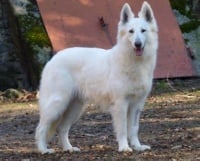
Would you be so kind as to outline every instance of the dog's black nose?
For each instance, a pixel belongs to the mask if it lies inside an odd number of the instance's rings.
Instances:
[[[141,48],[142,44],[140,41],[136,41],[135,43],[135,47],[139,49]]]

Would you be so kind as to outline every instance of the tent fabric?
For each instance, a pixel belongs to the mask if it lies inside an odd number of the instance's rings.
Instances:
[[[46,29],[55,52],[65,48],[77,46],[90,47],[110,48],[116,43],[117,27],[120,15],[121,8],[125,2],[129,3],[136,17],[141,7],[143,1],[139,0],[75,0],[37,0],[40,12]],[[157,65],[154,77],[156,78],[189,77],[195,76],[195,72],[191,60],[189,56],[179,27],[168,0],[161,1],[155,0],[147,0],[153,9],[159,28],[159,44]]]

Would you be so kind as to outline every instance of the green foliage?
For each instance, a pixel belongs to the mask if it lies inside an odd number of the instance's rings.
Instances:
[[[46,46],[50,46],[50,45],[47,35],[41,26],[33,26],[30,30],[25,33],[26,40],[32,44],[33,45],[37,45],[41,47]]]
[[[39,81],[42,69],[44,65],[48,60],[50,56],[50,51],[46,53],[41,53],[41,50],[45,47],[50,47],[51,49],[51,44],[49,38],[43,25],[43,23],[38,10],[36,3],[34,3],[30,0],[29,0],[29,4],[25,6],[26,8],[27,14],[20,14],[16,15],[17,23],[18,28],[20,33],[20,40],[22,45],[23,51],[23,57],[25,57],[25,62],[26,60],[28,66],[27,68],[30,74],[29,73],[30,77],[29,79],[31,82],[32,86],[36,87],[39,83]],[[37,58],[43,58],[42,62]]]
[[[4,91],[3,96],[8,98],[13,99],[19,98],[22,94],[21,92],[15,89],[6,89],[8,90]]]
[[[192,14],[192,12],[191,7],[192,9],[191,1],[189,0],[181,0],[181,2],[178,0],[170,0],[170,1],[172,8],[178,10],[182,15],[186,16],[192,20],[190,21],[185,23],[180,26],[181,31],[184,33],[184,32],[188,33],[192,31],[193,30],[197,29],[199,27],[200,23],[199,19],[195,16],[197,15]]]
[[[181,0],[181,2],[178,0],[170,0],[171,5],[173,9],[177,9],[180,13],[184,15],[185,15],[189,13],[186,11],[187,0]]]
[[[165,80],[162,80],[158,81],[156,85],[157,85],[157,89],[162,90],[166,90],[168,88],[168,84]]]
[[[50,42],[47,34],[42,23],[40,22],[42,22],[40,18],[33,16],[35,15],[29,14],[27,15],[19,15],[18,18],[22,34],[23,34],[23,36],[28,43],[32,45],[37,45],[41,47],[46,46],[50,46]]]
[[[200,21],[195,20],[191,20],[190,22],[185,23],[180,26],[181,30],[182,31],[188,33],[192,31],[193,30],[197,29],[200,25]]]

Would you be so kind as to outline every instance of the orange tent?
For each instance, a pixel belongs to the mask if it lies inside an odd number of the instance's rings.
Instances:
[[[143,2],[142,0],[115,0],[117,1],[109,0],[47,0],[37,0],[37,1],[43,20],[45,26],[51,41],[54,51],[69,47],[76,46],[98,47],[103,48],[111,48],[116,41],[117,27],[121,8],[126,1],[131,5],[133,11],[136,16]],[[182,34],[177,23],[168,0],[161,1],[155,0],[147,0],[152,7],[159,26],[159,42],[158,59],[155,74],[155,78],[184,77],[190,77],[195,75],[195,72],[193,68],[191,59],[188,55],[182,35]]]

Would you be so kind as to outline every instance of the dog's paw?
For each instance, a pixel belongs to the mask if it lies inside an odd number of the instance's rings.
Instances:
[[[143,151],[152,149],[151,148],[151,147],[147,145],[141,145],[139,146],[134,146],[134,150],[139,151]]]
[[[44,149],[46,150],[41,150],[41,153],[44,154],[50,154],[55,153],[55,150],[53,149]]]
[[[72,147],[68,148],[65,148],[64,151],[72,153],[73,152],[80,152],[80,149],[77,147]]]
[[[132,152],[133,151],[132,148],[131,148],[127,146],[128,147],[119,147],[118,151],[121,152]]]

